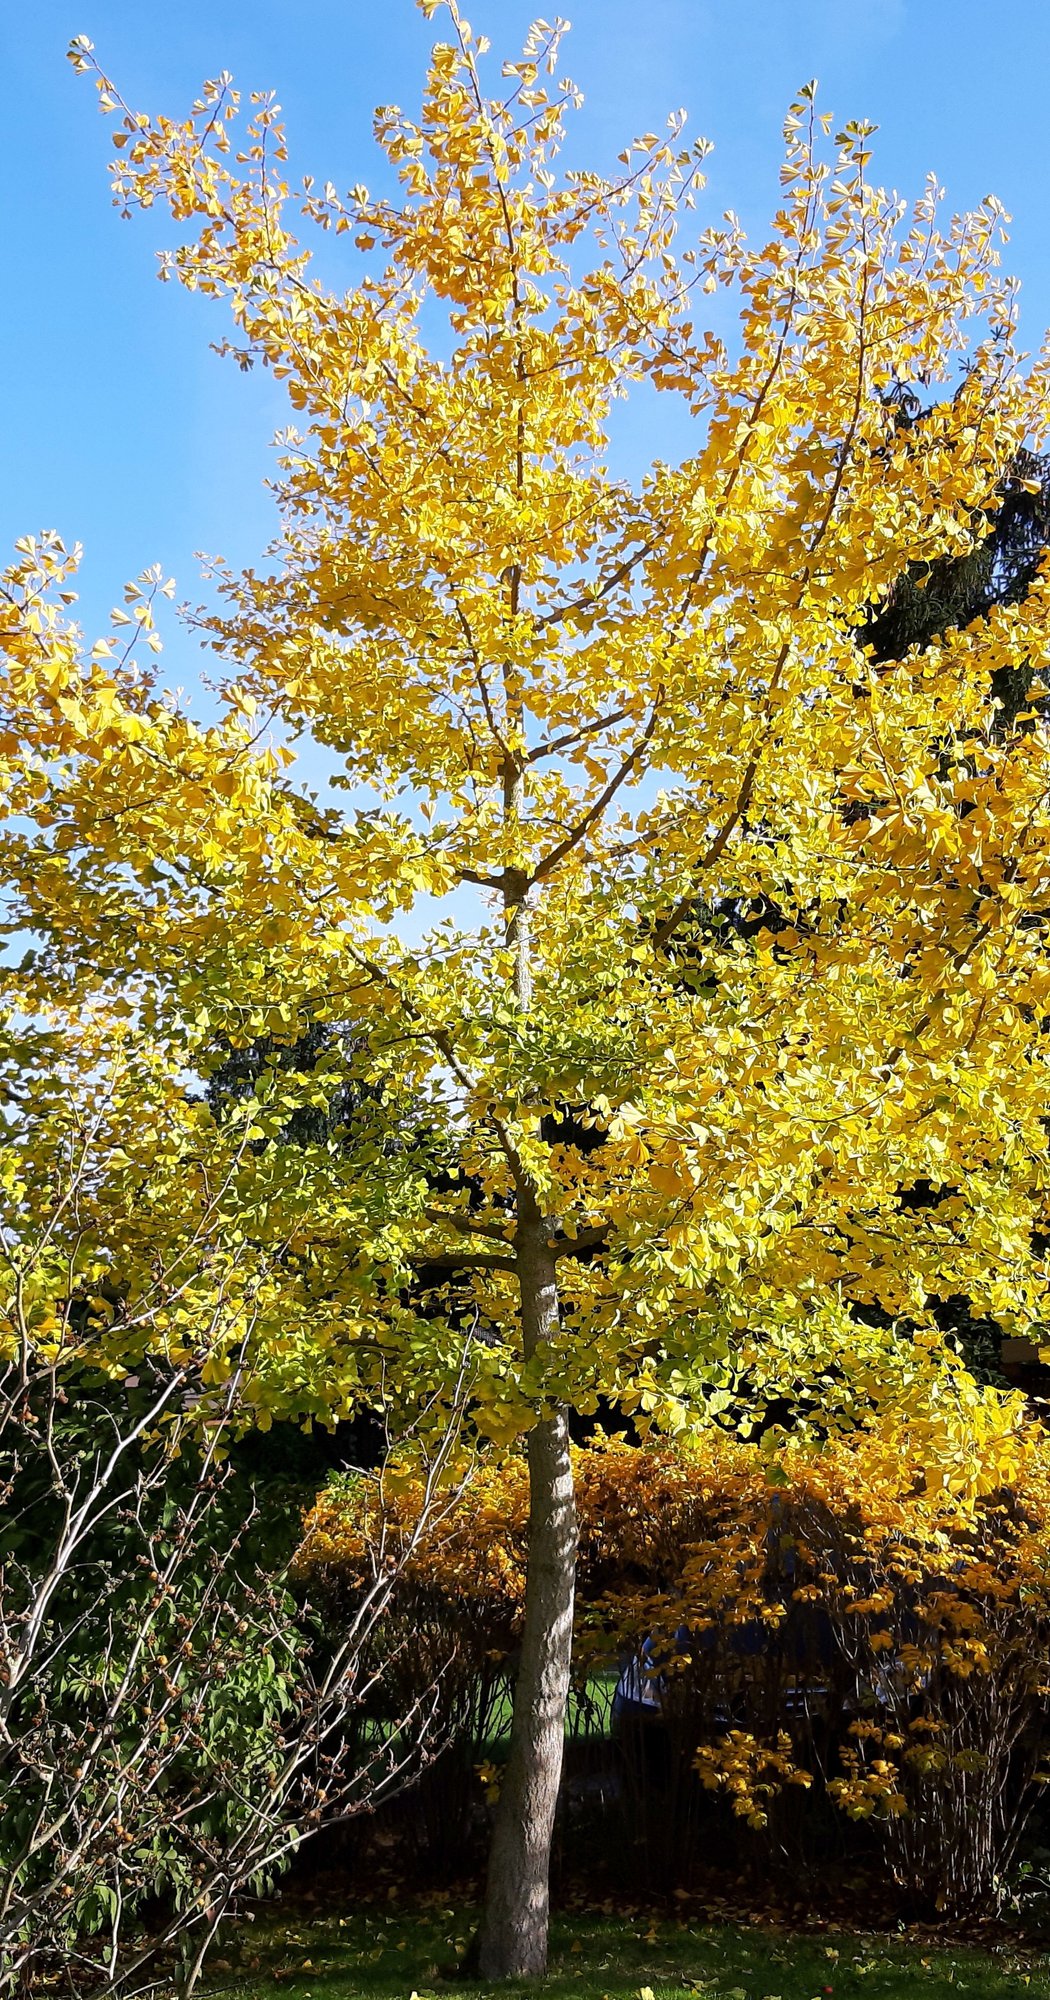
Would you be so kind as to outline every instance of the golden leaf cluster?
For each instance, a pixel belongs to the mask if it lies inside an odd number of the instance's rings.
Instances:
[[[269,368],[290,402],[275,485],[280,529],[269,556],[242,576],[221,569],[205,628],[220,674],[219,714],[199,722],[164,691],[152,653],[158,577],[134,586],[108,637],[87,651],[68,610],[73,560],[53,541],[24,544],[3,583],[1,750],[11,928],[36,940],[29,962],[5,974],[11,1022],[131,1002],[136,1023],[167,1050],[171,1129],[216,1053],[331,1031],[331,1062],[388,1124],[299,1151],[276,1142],[319,1080],[269,1066],[240,1131],[195,1122],[185,1187],[228,1185],[242,1263],[263,1270],[271,1308],[252,1326],[255,1407],[328,1417],[396,1382],[409,1400],[459,1378],[464,1326],[479,1330],[470,1361],[478,1427],[508,1446],[552,1404],[615,1397],[658,1427],[688,1426],[713,1394],[765,1416],[792,1395],[860,1419],[876,1405],[932,1422],[963,1393],[934,1308],[957,1294],[1012,1333],[1037,1331],[1046,1314],[1050,803],[1045,579],[982,622],[893,661],[873,659],[864,621],[902,579],[981,545],[1020,448],[1041,449],[1050,409],[1046,359],[1018,355],[998,203],[951,218],[934,183],[909,208],[872,179],[869,128],[830,133],[807,90],[788,117],[780,202],[764,240],[702,217],[705,145],[687,145],[681,120],[628,148],[613,174],[565,169],[559,149],[576,98],[547,29],[491,83],[484,44],[445,7],[418,114],[378,113],[386,192],[291,184],[277,104],[213,79],[184,119],[133,111],[77,42],[114,129],[117,203],[171,216],[177,233],[161,272],[224,305],[237,358]],[[531,1352],[519,1321],[518,1226],[538,1214],[559,1275],[559,1325]],[[681,454],[631,477],[615,441],[618,403],[669,398],[680,415]],[[350,794],[345,810],[318,801],[289,747],[306,732]],[[1032,707],[1006,729],[989,690],[1003,667],[1025,675]],[[973,1401],[974,1424],[995,1424],[994,1398]]]

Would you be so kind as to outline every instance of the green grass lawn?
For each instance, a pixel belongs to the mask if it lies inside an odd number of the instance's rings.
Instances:
[[[574,1687],[570,1690],[565,1723],[565,1735],[578,1742],[608,1739],[613,1732],[612,1709],[619,1676],[614,1669],[589,1676],[584,1688]],[[512,1694],[509,1685],[500,1685],[496,1690],[484,1722],[483,1740],[477,1746],[478,1759],[504,1760],[508,1752],[512,1710]],[[366,1739],[386,1742],[396,1725],[384,1720],[375,1720],[365,1726]]]
[[[945,2000],[967,1993],[975,2000],[1050,2000],[1050,1954],[936,1948],[900,1937],[801,1935],[733,1925],[594,1914],[556,1920],[553,1924],[550,1975],[542,1990],[546,2000],[761,2000],[911,2000]],[[497,1990],[448,1975],[473,1930],[473,1911],[430,1901],[296,1923],[289,1915],[279,1925],[270,1914],[255,1925],[241,1925],[213,1959],[203,1994],[244,2000],[399,2000],[479,2000]]]
[[[614,1671],[589,1677],[584,1690],[574,1687],[570,1690],[565,1727],[566,1736],[578,1740],[607,1739],[612,1732],[612,1708],[618,1677]],[[509,1740],[512,1706],[512,1695],[509,1686],[499,1690],[487,1720],[487,1732],[483,1750],[484,1756],[500,1758],[506,1756]]]

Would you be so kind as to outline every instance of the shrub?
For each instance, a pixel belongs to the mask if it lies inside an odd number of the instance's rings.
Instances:
[[[734,1820],[797,1860],[805,1843],[827,1841],[830,1818],[870,1825],[897,1890],[913,1905],[953,1914],[994,1907],[1043,1776],[1044,1725],[1050,1684],[1050,1456],[1042,1427],[1023,1421],[1017,1400],[966,1389],[922,1428],[889,1417],[818,1448],[785,1439],[776,1454],[711,1427],[689,1443],[599,1441],[576,1452],[580,1528],[575,1669],[577,1677],[630,1660],[657,1683],[657,1724],[620,1732],[627,1810],[655,1874],[695,1858],[702,1790],[725,1799]],[[464,1506],[451,1506],[401,1569],[388,1632],[399,1631],[405,1686],[430,1672],[435,1649],[456,1656],[444,1689],[448,1734],[476,1737],[479,1712],[513,1659],[523,1607],[526,1485],[522,1462],[484,1468]],[[296,1570],[320,1585],[331,1617],[359,1586],[375,1523],[358,1490],[326,1492],[310,1514]],[[384,1528],[396,1553],[418,1517],[419,1493],[409,1481],[392,1497]]]
[[[25,1353],[0,1374],[0,1991],[24,1991],[35,1978],[59,1979],[68,1994],[193,1990],[217,1926],[242,1889],[263,1889],[313,1828],[369,1809],[421,1767],[437,1746],[430,1683],[416,1671],[402,1707],[392,1695],[393,1728],[371,1735],[361,1722],[393,1653],[374,1643],[397,1580],[397,1557],[369,1573],[334,1645],[287,1587],[272,1512],[222,1455],[236,1434],[235,1380],[200,1421],[184,1375],[145,1359],[134,1382],[117,1383]],[[425,1528],[441,1478],[441,1444],[430,1479],[416,1495],[417,1533]]]

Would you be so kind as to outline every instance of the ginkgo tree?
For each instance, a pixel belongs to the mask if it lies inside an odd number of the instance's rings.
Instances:
[[[521,57],[488,82],[487,49],[454,8],[426,2],[441,22],[419,118],[377,113],[388,193],[289,187],[277,105],[214,80],[185,120],[140,115],[99,75],[103,109],[116,120],[115,194],[124,211],[166,203],[181,229],[160,273],[226,302],[232,353],[285,382],[294,424],[281,437],[279,538],[258,570],[225,572],[203,626],[219,658],[223,719],[199,726],[161,696],[155,670],[103,643],[86,663],[54,597],[66,584],[55,549],[29,549],[10,593],[6,746],[18,774],[7,853],[18,921],[40,939],[20,992],[124,978],[201,1073],[216,1050],[327,1032],[323,1057],[301,1076],[276,1062],[207,1143],[242,1146],[235,1183],[243,1260],[266,1255],[280,1301],[251,1348],[246,1395],[264,1423],[275,1407],[329,1416],[364,1396],[417,1400],[453,1378],[470,1339],[474,1424],[497,1448],[527,1450],[531,1494],[526,1616],[478,1957],[488,1977],[541,1972],[570,1659],[576,1534],[567,1414],[608,1397],[672,1429],[804,1390],[848,1424],[874,1407],[953,1400],[960,1377],[936,1324],[936,1300],[962,1292],[1013,1331],[1040,1323],[1046,1172],[1050,749],[1037,705],[1046,658],[1046,585],[901,659],[875,659],[861,628],[901,575],[976,546],[1020,460],[1047,435],[1047,365],[1017,356],[1015,290],[997,274],[1004,218],[994,199],[949,222],[932,182],[911,209],[871,181],[869,127],[832,132],[806,89],[787,119],[782,201],[765,243],[700,215],[706,146],[686,146],[682,119],[626,149],[614,174],[564,170],[558,155],[575,88],[558,80],[560,27],[536,26]],[[675,398],[682,456],[627,478],[611,441],[618,398]],[[342,1132],[295,1149],[277,1143],[297,1094],[327,1103],[351,1079],[358,1110]],[[345,812],[312,794],[289,761],[296,740],[320,748],[349,794]],[[1032,704],[1004,730],[989,689],[1002,668],[1024,668]],[[347,253],[345,289],[316,272],[302,238],[317,231]],[[922,421],[902,422],[901,388],[922,399]]]

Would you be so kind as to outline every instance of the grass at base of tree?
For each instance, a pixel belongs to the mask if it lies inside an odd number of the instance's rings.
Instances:
[[[1050,1993],[1050,1956],[1009,1946],[987,1951],[902,1936],[794,1934],[764,1927],[596,1913],[557,1918],[553,1924],[549,1976],[541,1991],[549,2000],[748,2000],[944,2000],[967,1993],[975,2000],[1046,2000]],[[442,2000],[483,2000],[498,1989],[457,1976],[452,1968],[471,1937],[477,1913],[467,1906],[431,1900],[296,1922],[289,1916],[275,1923],[272,1911],[253,1925],[240,1925],[214,1957],[203,1994],[238,2000]]]

